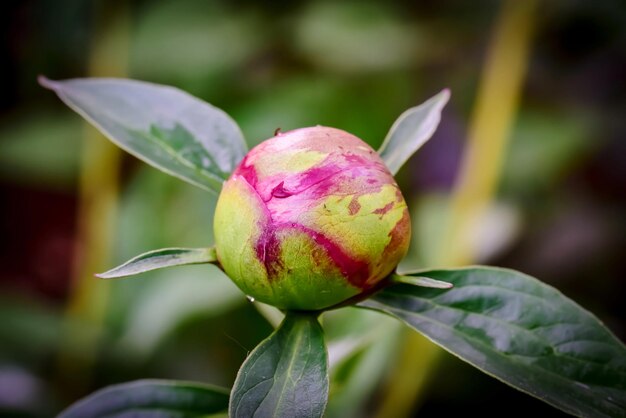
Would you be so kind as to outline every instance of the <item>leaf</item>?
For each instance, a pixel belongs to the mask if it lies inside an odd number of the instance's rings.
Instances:
[[[394,176],[404,164],[434,133],[441,119],[441,111],[450,98],[450,91],[445,89],[422,104],[407,110],[395,121],[378,152],[391,172]]]
[[[251,353],[240,369],[233,387],[229,409],[231,418],[268,417],[282,417],[305,418],[322,417],[326,406],[328,395],[328,362],[323,333],[315,315],[289,312],[278,329]]]
[[[415,286],[440,289],[448,289],[454,286],[450,283],[430,278],[421,276],[421,273],[417,273],[417,276],[412,276],[411,273],[406,273],[401,275],[397,274],[393,274],[391,277],[391,281],[398,283],[403,283]]]
[[[211,192],[219,193],[222,183],[245,156],[246,146],[242,133],[236,123],[223,111],[176,88],[132,80],[97,78],[74,79],[63,81],[53,81],[40,76],[39,81],[41,85],[54,91],[71,108],[100,130],[106,136],[120,147],[144,161],[165,172]]]
[[[188,382],[160,380],[141,380],[133,382],[110,386],[94,393],[74,404],[60,414],[58,418],[93,418],[130,416],[139,418],[160,417],[200,417],[223,411],[227,408],[229,395],[228,390],[204,384]]]
[[[214,263],[218,261],[214,247],[193,249],[189,248],[167,248],[150,251],[135,257],[121,265],[103,273],[97,274],[97,277],[105,279],[124,277],[167,267],[183,265],[209,263]]]
[[[469,267],[464,269],[423,271],[422,275],[452,283],[455,288],[448,290],[427,289],[403,284],[392,285],[359,305],[390,314],[402,320],[448,351],[501,381],[574,415],[611,417],[624,416],[626,409],[626,348],[598,319],[555,289],[529,276],[510,270],[485,267]]]

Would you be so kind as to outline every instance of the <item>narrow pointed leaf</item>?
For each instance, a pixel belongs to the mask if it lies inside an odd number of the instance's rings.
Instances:
[[[54,81],[41,77],[39,81],[41,85],[52,90],[71,108],[82,116],[120,147],[144,161],[165,172],[211,192],[219,193],[222,183],[246,154],[246,145],[241,132],[236,123],[223,111],[176,88],[132,80],[121,79],[89,78]]]
[[[396,174],[404,164],[434,133],[441,119],[441,111],[449,99],[450,93],[448,89],[445,89],[422,104],[407,110],[395,121],[378,152],[393,175]]]
[[[162,268],[182,265],[212,263],[218,262],[214,246],[209,248],[199,248],[195,249],[189,248],[167,248],[150,251],[135,257],[121,265],[110,270],[96,275],[97,277],[105,279],[124,277]]]
[[[111,386],[96,392],[74,404],[60,414],[58,418],[93,418],[130,416],[139,418],[160,417],[198,418],[223,411],[227,408],[229,396],[228,390],[204,384],[187,382],[160,380],[141,380],[137,381]]]
[[[405,274],[394,274],[391,278],[392,281],[398,283],[403,283],[415,286],[440,289],[448,289],[454,287],[451,283],[430,278],[421,276],[421,274],[414,276],[410,275],[410,272]]]
[[[288,313],[280,326],[269,338],[265,340],[251,353],[242,366],[236,379],[232,392],[229,410],[231,418],[268,417],[282,417],[307,418],[322,417],[328,399],[328,385],[327,356],[322,329],[314,315]]]
[[[511,270],[483,267],[470,267],[465,269],[422,271],[424,276],[453,283],[454,288],[449,290],[428,289],[402,284],[392,285],[359,305],[390,314],[402,320],[456,356],[504,382],[569,413],[580,416],[623,417],[626,410],[626,348],[598,319],[555,289],[529,276]]]

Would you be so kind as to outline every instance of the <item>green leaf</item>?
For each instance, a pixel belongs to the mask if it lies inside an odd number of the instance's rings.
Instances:
[[[268,417],[282,417],[305,418],[322,417],[326,406],[328,395],[328,377],[327,354],[322,330],[315,315],[289,312],[278,329],[251,353],[240,369],[233,387],[229,410],[231,418]]]
[[[441,111],[449,99],[450,93],[448,89],[445,89],[427,101],[420,105],[409,109],[403,113],[394,123],[386,137],[378,152],[391,172],[394,176],[404,164],[434,133],[441,119]]]
[[[167,248],[150,251],[135,257],[121,265],[103,273],[97,274],[97,277],[105,279],[124,277],[167,267],[194,264],[213,263],[217,262],[216,252],[214,247],[193,249],[189,248]]]
[[[392,285],[359,305],[390,314],[402,320],[448,351],[501,381],[574,415],[606,417],[623,417],[626,410],[626,348],[598,319],[555,289],[529,276],[510,270],[485,267],[469,267],[464,269],[423,271],[422,275],[452,283],[455,288],[448,290],[427,289],[403,284]]]
[[[221,185],[246,154],[246,145],[239,127],[226,113],[176,88],[132,80],[96,78],[75,79],[63,81],[53,81],[40,76],[39,81],[41,85],[54,91],[71,108],[100,130],[106,136],[123,149],[166,173],[180,178],[208,191],[219,193]]]
[[[401,275],[397,274],[393,274],[391,277],[391,281],[398,283],[403,283],[415,286],[440,289],[448,289],[453,287],[453,284],[443,281],[437,280],[427,277],[423,277],[421,272],[416,274],[415,272],[416,276],[410,275],[414,273],[406,273]]]
[[[74,404],[60,414],[58,418],[94,418],[132,416],[137,418],[162,417],[171,417],[184,418],[201,417],[222,411],[227,408],[229,395],[228,390],[204,384],[187,382],[160,380],[141,380],[137,381],[111,386],[98,391]]]

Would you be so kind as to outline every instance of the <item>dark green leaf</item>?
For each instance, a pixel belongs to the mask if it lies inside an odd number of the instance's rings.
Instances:
[[[452,283],[455,288],[448,290],[427,289],[404,284],[392,285],[359,305],[396,316],[453,354],[506,383],[569,413],[582,416],[624,417],[626,409],[626,348],[598,319],[553,288],[529,276],[511,270],[483,267],[469,267],[464,269],[423,271],[422,275]]]
[[[239,127],[226,113],[176,88],[132,80],[87,78],[62,81],[53,81],[40,77],[40,84],[54,91],[71,108],[82,116],[116,144],[130,153],[161,170],[207,190],[218,193],[223,182],[246,154],[246,145]]]
[[[229,395],[228,390],[208,385],[197,383],[160,380],[141,380],[137,381],[111,386],[96,392],[74,404],[60,414],[58,418],[95,418],[132,417],[142,418],[157,417],[169,418],[178,417],[184,418],[201,417],[211,414],[221,412],[227,408]]]
[[[274,417],[311,418],[322,416],[327,402],[328,392],[327,355],[323,333],[315,315],[288,313],[279,328],[267,339],[262,342],[249,356],[241,367],[234,385],[229,409],[231,418]]]
[[[448,101],[450,96],[449,90],[445,89],[427,101],[420,105],[407,110],[395,121],[378,152],[393,175],[396,174],[402,166],[434,133],[440,121],[442,109]]]
[[[193,249],[189,248],[167,248],[150,251],[135,257],[121,265],[103,273],[97,274],[96,276],[104,279],[124,277],[167,267],[194,264],[213,263],[217,261],[216,251],[214,247]]]

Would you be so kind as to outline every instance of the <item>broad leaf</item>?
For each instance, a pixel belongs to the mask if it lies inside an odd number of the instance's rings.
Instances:
[[[197,418],[223,411],[227,408],[229,395],[228,390],[208,385],[197,383],[160,380],[141,380],[137,381],[111,386],[96,392],[74,404],[60,414],[58,418],[93,418],[130,416],[139,418],[160,417]]]
[[[129,276],[162,268],[182,265],[212,263],[218,262],[214,247],[193,249],[189,248],[168,248],[150,251],[135,257],[121,265],[103,273],[97,274],[96,276],[104,279],[117,278]]]
[[[229,410],[231,418],[273,417],[313,418],[323,416],[328,396],[328,385],[327,356],[322,329],[315,315],[288,313],[280,326],[269,338],[265,340],[251,353],[242,366],[237,376],[232,392]]]
[[[386,137],[378,152],[393,175],[396,174],[405,162],[432,136],[440,122],[441,114],[442,109],[449,100],[450,94],[449,89],[445,89],[427,101],[420,105],[409,109],[403,113],[394,123]]]
[[[470,267],[465,269],[422,271],[421,275],[452,283],[455,288],[448,290],[427,289],[404,284],[392,285],[359,305],[384,312],[399,318],[453,354],[506,383],[574,415],[611,417],[624,416],[626,409],[626,348],[598,319],[553,288],[529,276],[511,270],[483,267]]]
[[[54,91],[71,108],[81,115],[121,148],[161,170],[207,190],[218,193],[223,182],[246,154],[246,145],[239,127],[226,113],[176,88],[132,80],[92,78],[53,81],[40,77],[40,84]]]

